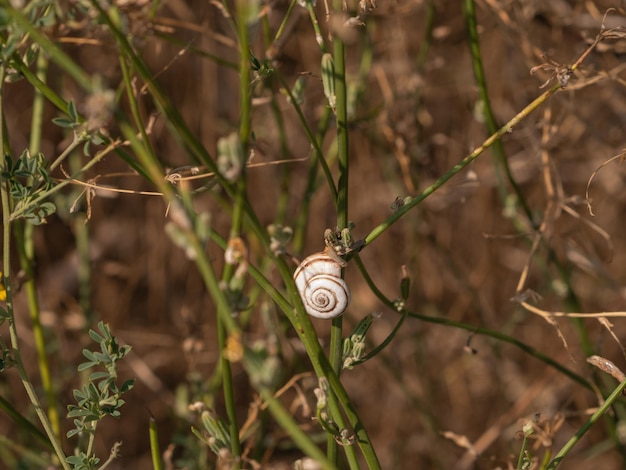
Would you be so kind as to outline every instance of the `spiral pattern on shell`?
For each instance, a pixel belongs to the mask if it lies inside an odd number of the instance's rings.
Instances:
[[[341,277],[341,267],[338,262],[322,251],[306,258],[295,271],[294,278],[307,313],[312,316],[325,319],[333,318],[344,313],[350,301],[350,292],[348,286]]]

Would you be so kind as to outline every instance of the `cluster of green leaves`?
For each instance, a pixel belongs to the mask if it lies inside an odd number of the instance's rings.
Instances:
[[[80,450],[77,455],[68,457],[67,461],[77,470],[85,470],[93,468],[99,463],[99,458],[92,453],[92,444],[98,422],[108,416],[117,418],[121,416],[120,409],[125,403],[121,396],[133,388],[135,381],[131,379],[124,381],[120,387],[117,383],[117,365],[130,351],[130,346],[120,346],[117,340],[111,333],[109,326],[103,322],[98,322],[99,333],[91,329],[88,336],[100,346],[100,351],[83,350],[83,354],[88,360],[78,366],[79,372],[98,367],[105,369],[89,374],[88,382],[80,389],[74,390],[75,405],[68,405],[68,418],[74,418],[74,428],[67,433],[68,438],[85,433],[89,438],[89,444],[86,451]]]
[[[22,215],[27,221],[36,225],[45,222],[46,217],[55,212],[56,208],[54,204],[48,201],[32,204],[41,194],[50,190],[56,184],[49,173],[49,162],[42,153],[32,156],[26,150],[15,160],[9,155],[5,155],[5,168],[0,175],[1,179],[8,183],[10,195],[14,203],[14,210],[26,209]]]

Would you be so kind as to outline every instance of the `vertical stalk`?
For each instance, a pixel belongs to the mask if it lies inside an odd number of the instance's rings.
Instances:
[[[246,205],[246,167],[251,126],[250,57],[248,30],[248,19],[253,8],[252,3],[244,0],[236,1],[237,31],[239,50],[239,108],[240,112],[239,135],[241,154],[230,158],[240,158],[239,167],[241,172],[236,182],[232,223],[230,231],[230,239],[233,240],[240,236]],[[222,373],[223,389],[226,410],[229,420],[229,428],[231,451],[233,458],[233,468],[240,468],[241,445],[239,438],[239,428],[237,420],[234,387],[230,361],[224,352],[227,346],[227,333],[226,328],[221,319],[226,315],[231,315],[231,307],[227,305],[228,310],[218,317],[217,321],[218,343],[220,351],[220,369]],[[223,285],[228,285],[234,276],[235,264],[226,263],[222,276]]]
[[[468,30],[469,41],[475,78],[480,92],[481,100],[484,106],[484,115],[489,134],[494,135],[500,131],[491,107],[483,65],[479,40],[475,8],[475,0],[464,0],[464,13]],[[506,200],[507,194],[501,176],[502,172],[512,189],[529,223],[536,231],[539,227],[539,223],[534,220],[532,212],[519,186],[512,175],[501,139],[493,141],[494,167],[502,200]],[[580,306],[576,295],[573,291],[568,270],[555,261],[556,266],[563,281],[567,287],[566,303],[571,311],[580,311]],[[585,355],[589,356],[593,354],[593,348],[586,329],[580,319],[572,319],[578,332]],[[518,227],[526,227],[518,222]],[[519,231],[527,230],[523,228]]]
[[[347,118],[347,91],[344,43],[339,36],[335,35],[332,42],[334,66],[334,84],[336,101],[335,105],[337,141],[338,167],[337,199],[336,203],[337,211],[337,227],[340,231],[348,226],[348,194],[349,172],[349,148]],[[342,315],[332,320],[330,340],[329,359],[332,367],[336,374],[340,375],[342,364]],[[336,464],[338,463],[338,445],[334,437],[329,435],[327,439],[327,454],[330,460]],[[333,0],[333,14],[341,15],[343,8],[343,0]],[[336,407],[336,394],[331,390],[328,398],[332,408]],[[352,466],[356,463],[351,460],[355,457],[349,451],[347,455]],[[337,420],[337,416],[332,417]]]
[[[50,440],[62,468],[66,470],[70,469],[58,438],[43,407],[27,374],[21,358],[18,333],[15,321],[10,271],[11,205],[8,184],[6,180],[0,183],[0,196],[2,208],[2,220],[3,224],[2,231],[3,242],[2,249],[2,267],[6,292],[6,305],[9,316],[8,321],[12,357],[24,388],[47,435]],[[3,109],[4,82],[6,71],[4,61],[0,65],[0,148],[2,152],[0,159],[0,173],[6,169],[4,124]]]
[[[41,380],[41,384],[46,396],[48,408],[48,415],[53,429],[57,438],[61,439],[61,431],[60,420],[56,396],[53,386],[46,348],[46,341],[40,319],[40,308],[33,268],[34,262],[34,226],[20,219],[15,223],[14,228],[21,268],[25,274],[26,281],[24,287],[29,308],[28,308],[33,330],[33,335],[37,353],[37,360]],[[31,157],[35,158],[40,151],[43,116],[44,96],[36,87],[34,93],[29,150]],[[44,54],[40,53],[37,58],[36,69],[36,75],[45,84],[47,71],[48,61]]]
[[[325,159],[324,155],[320,154],[317,149],[321,147],[325,135],[328,130],[331,119],[331,109],[327,105],[320,119],[315,137],[317,145],[313,147],[312,157],[309,165],[309,169],[305,188],[303,192],[302,203],[294,224],[294,229],[293,248],[296,253],[301,253],[305,242],[307,224],[309,216],[309,210],[312,197],[314,193],[317,181],[318,169],[319,161]]]
[[[494,134],[499,128],[492,110],[487,87],[486,79],[482,62],[482,58],[479,40],[474,0],[464,0],[464,12],[468,33],[469,43],[474,73],[479,90],[484,112],[483,112],[489,134]],[[526,202],[521,190],[514,179],[507,161],[502,140],[498,140],[493,144],[494,166],[500,196],[503,201],[507,196],[507,191],[503,179],[503,174],[509,183],[515,194],[517,199],[530,223],[536,228],[533,221],[532,213]]]
[[[163,470],[164,466],[161,457],[161,453],[159,449],[158,436],[158,431],[156,423],[154,418],[150,416],[149,427],[149,437],[153,470]]]

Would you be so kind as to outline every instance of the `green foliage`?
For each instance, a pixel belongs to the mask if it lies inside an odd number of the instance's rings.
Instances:
[[[131,379],[124,381],[120,387],[117,383],[118,376],[117,372],[118,362],[124,358],[130,350],[130,346],[120,346],[117,340],[112,334],[108,325],[103,322],[98,322],[99,333],[94,330],[89,330],[89,335],[94,342],[98,343],[100,351],[83,350],[83,354],[87,360],[78,366],[78,371],[84,371],[99,366],[105,370],[92,372],[89,376],[88,381],[82,388],[73,391],[76,405],[68,405],[67,418],[73,418],[74,428],[67,432],[67,437],[71,437],[84,434],[88,435],[91,443],[95,434],[98,422],[108,416],[117,418],[121,416],[120,409],[126,402],[120,397],[133,388],[135,381]],[[99,461],[95,455],[81,452],[76,456],[69,457],[67,461],[77,469],[88,469],[95,468]]]
[[[55,205],[51,202],[33,203],[38,197],[52,189],[56,185],[49,173],[49,162],[41,152],[32,157],[26,149],[18,159],[14,161],[9,154],[5,156],[5,167],[0,175],[3,181],[8,183],[10,195],[14,203],[14,211],[21,211],[26,208],[21,216],[32,224],[37,225],[44,223],[47,217],[56,211]]]
[[[52,121],[55,124],[60,127],[70,129],[75,129],[81,125],[81,120],[77,112],[76,107],[72,99],[68,103],[68,108],[67,110],[68,118],[60,117],[53,118]]]
[[[100,462],[99,458],[93,455],[89,456],[81,452],[79,455],[71,456],[67,457],[67,463],[71,465],[73,470],[93,470],[97,468]]]
[[[3,234],[3,282],[0,288],[0,325],[10,328],[9,345],[0,337],[0,372],[17,368],[25,390],[61,466],[78,470],[103,469],[119,455],[119,442],[113,445],[108,461],[94,453],[94,442],[99,423],[108,417],[119,418],[134,380],[119,380],[118,367],[131,348],[120,344],[103,320],[88,335],[99,347],[85,350],[78,372],[90,372],[85,383],[75,390],[66,416],[75,425],[64,437],[78,441],[74,455],[64,456],[61,421],[55,416],[54,389],[45,359],[50,346],[41,332],[37,294],[33,227],[57,211],[49,196],[70,185],[107,153],[99,152],[91,159],[92,146],[107,145],[162,197],[167,206],[166,233],[195,266],[211,302],[211,331],[216,335],[214,376],[193,375],[198,391],[187,398],[197,412],[195,423],[188,409],[178,414],[186,429],[175,436],[187,464],[205,468],[209,451],[238,469],[248,457],[256,467],[268,451],[277,449],[276,436],[326,468],[337,468],[344,460],[352,470],[365,466],[375,470],[382,467],[360,412],[343,384],[341,374],[382,353],[407,321],[425,321],[509,343],[553,368],[582,388],[593,388],[588,380],[509,334],[435,315],[429,316],[410,310],[413,300],[408,272],[402,265],[398,297],[390,300],[376,285],[358,254],[492,147],[496,156],[493,166],[505,214],[520,236],[535,244],[530,234],[541,233],[539,211],[532,212],[510,168],[500,140],[568,83],[586,55],[573,65],[544,64],[555,84],[503,126],[495,124],[482,64],[473,0],[464,3],[473,68],[490,137],[418,194],[398,197],[387,214],[359,239],[348,216],[349,167],[368,157],[351,158],[349,130],[369,139],[367,128],[378,117],[390,119],[386,101],[362,113],[360,99],[373,92],[366,80],[375,51],[367,21],[375,2],[362,1],[350,12],[337,0],[316,11],[314,1],[292,1],[275,32],[267,19],[274,6],[256,1],[216,2],[230,37],[220,37],[238,53],[238,64],[190,46],[180,49],[180,56],[190,51],[236,71],[238,100],[237,123],[218,122],[213,157],[202,139],[161,87],[161,78],[177,66],[175,59],[160,71],[152,70],[143,55],[141,30],[159,34],[170,26],[152,22],[159,4],[118,6],[93,0],[81,0],[62,7],[54,1],[11,2],[0,0],[0,84],[24,79],[34,91],[30,148],[16,158],[11,152],[7,124],[0,125]],[[300,256],[309,227],[310,203],[318,193],[331,200],[323,217],[326,231],[315,235],[315,244],[324,245],[342,267],[356,263],[369,289],[398,321],[377,347],[370,344],[378,315],[356,309],[348,319],[356,324],[349,334],[340,316],[332,320],[328,351],[302,306],[292,276],[295,257]],[[282,157],[289,156],[294,127],[312,150],[306,184],[298,187],[287,170],[280,175],[279,195],[273,220],[258,212],[248,184],[249,164],[266,139],[274,139]],[[97,27],[109,50],[117,50],[119,71],[120,83],[106,84],[69,55],[57,35],[75,29],[86,29],[67,37],[84,38]],[[26,291],[46,400],[40,400],[21,362],[11,285]],[[279,49],[289,42],[296,4],[307,9],[313,31],[314,69],[287,75]],[[284,383],[300,375],[317,377],[315,419],[304,424],[282,396]],[[53,161],[40,153],[46,101],[55,106],[60,114],[51,121],[68,140]],[[393,142],[394,154],[412,184],[413,170],[424,164],[406,151],[407,139],[386,122],[384,138]],[[570,447],[607,411],[620,393],[614,393],[570,441]],[[263,401],[249,415],[243,432],[239,402],[254,393]],[[526,445],[532,433],[526,428],[517,468],[530,468],[534,457]],[[253,121],[257,103],[268,104],[274,121],[269,124]],[[161,466],[155,422],[150,424],[153,467]],[[60,73],[62,92],[46,82],[48,60]],[[89,270],[88,234],[73,226],[74,233],[83,233],[82,276]],[[382,94],[396,94],[382,67],[376,69]],[[589,52],[603,39],[624,39],[623,31],[604,29]],[[566,269],[561,266],[561,283],[570,299],[575,297]],[[286,389],[294,388],[303,409],[309,404],[300,384],[296,379]],[[11,281],[13,251],[20,252],[20,277]],[[170,142],[180,143],[180,156],[160,155]],[[424,133],[419,119],[429,120],[417,111],[406,121],[415,121],[415,135]],[[71,176],[53,178],[70,155]],[[178,171],[165,172],[166,163],[186,157]],[[321,32],[317,17],[328,14],[329,34]],[[311,429],[327,434],[325,447],[312,438]],[[370,138],[382,161],[387,158],[377,136]],[[91,283],[82,279],[81,296],[89,302]],[[566,446],[549,465],[556,467],[571,448]],[[363,188],[354,200],[369,203],[369,194]],[[548,246],[546,259],[558,264],[558,255]],[[591,347],[583,328],[580,335],[585,353]],[[195,177],[205,177],[209,183],[193,187]],[[163,127],[167,145],[153,132]],[[218,414],[210,402],[219,402],[224,410]],[[262,44],[253,43],[256,32],[261,31]],[[254,56],[254,50],[268,51],[262,59]],[[0,116],[7,116],[4,103],[0,103]],[[218,218],[207,211],[218,206]],[[168,32],[160,39],[175,42]],[[15,418],[26,429],[28,420]],[[63,98],[70,89],[75,99]],[[96,189],[85,190],[91,199]],[[241,382],[251,391],[238,389]]]

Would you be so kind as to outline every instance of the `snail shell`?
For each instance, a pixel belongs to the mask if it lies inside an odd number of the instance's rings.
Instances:
[[[350,301],[350,292],[348,286],[341,277],[341,266],[338,261],[325,252],[321,252],[312,255],[303,260],[294,273],[295,282],[306,310],[309,315],[319,318],[328,319],[338,316],[344,313]]]

